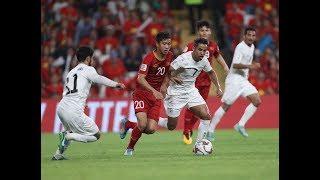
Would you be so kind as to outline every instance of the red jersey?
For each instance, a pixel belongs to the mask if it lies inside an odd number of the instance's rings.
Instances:
[[[209,41],[209,44],[208,49],[206,53],[206,56],[208,56],[208,59],[210,63],[211,65],[213,61],[213,55],[216,59],[219,56],[220,52],[218,45],[214,42],[213,41]],[[196,87],[203,86],[209,86],[211,85],[211,81],[209,76],[206,72],[202,71],[197,78],[195,83]],[[194,46],[194,43],[192,42],[187,45],[187,49],[186,52],[188,51],[192,51]]]
[[[166,55],[163,61],[159,61],[155,56],[153,52],[154,51],[150,52],[144,57],[138,73],[146,75],[145,79],[152,87],[158,91],[160,91],[160,88],[167,73],[174,56],[172,52],[169,51]],[[136,84],[136,89],[139,90],[146,90],[145,88],[141,86],[137,81]]]

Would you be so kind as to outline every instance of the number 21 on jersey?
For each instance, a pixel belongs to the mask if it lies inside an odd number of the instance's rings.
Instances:
[[[75,74],[73,75],[74,79],[73,84],[73,88],[71,91],[70,89],[66,84],[66,89],[68,90],[66,94],[67,95],[71,93],[75,93],[78,92],[77,85],[77,74]],[[66,79],[67,85],[69,82],[69,78]]]

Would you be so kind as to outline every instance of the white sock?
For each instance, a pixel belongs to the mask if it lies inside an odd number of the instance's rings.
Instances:
[[[168,128],[167,126],[168,120],[168,118],[165,118],[159,117],[158,125],[161,127]]]
[[[245,111],[238,124],[241,126],[245,126],[246,123],[252,116],[256,111],[257,110],[257,106],[256,108],[252,103],[250,103],[245,110]]]
[[[225,113],[224,109],[220,106],[216,111],[210,123],[209,132],[212,132],[213,133],[217,124],[218,124]]]
[[[200,120],[199,126],[198,129],[197,142],[201,141],[204,137],[207,132],[208,132],[210,121],[208,120]]]
[[[66,135],[66,139],[68,140],[72,140],[80,142],[84,142],[84,143],[97,141],[97,138],[95,136],[91,135],[83,135],[76,133],[67,133]]]
[[[55,155],[60,154],[61,154],[58,148],[55,153]]]

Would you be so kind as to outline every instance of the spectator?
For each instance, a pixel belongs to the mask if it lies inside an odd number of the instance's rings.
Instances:
[[[46,92],[48,96],[48,97],[53,98],[60,98],[62,96],[63,90],[63,86],[61,80],[61,79],[58,74],[53,74],[51,77],[51,81],[50,85],[47,86],[46,89],[47,87],[47,92]]]
[[[136,11],[130,11],[128,19],[125,21],[123,29],[124,34],[125,38],[124,43],[126,44],[130,44],[132,41],[135,35],[136,35],[137,29],[141,24],[141,22]]]
[[[86,36],[89,36],[92,29],[94,28],[91,17],[86,15],[83,15],[85,16],[81,18],[78,23],[76,27],[75,35],[74,39],[74,43],[77,44],[80,42],[80,39]]]
[[[127,49],[127,54],[125,58],[124,57],[124,62],[125,66],[128,71],[137,71],[137,69],[138,69],[142,59],[143,49],[142,49],[140,44],[138,40],[139,39],[134,39],[132,43],[130,45],[128,51]]]
[[[120,78],[124,74],[126,73],[126,69],[122,60],[118,58],[118,53],[116,50],[112,50],[111,52],[110,59],[104,61],[103,65],[102,63],[103,75],[111,79]]]

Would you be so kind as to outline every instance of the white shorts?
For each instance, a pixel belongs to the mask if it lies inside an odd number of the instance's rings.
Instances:
[[[203,99],[198,90],[197,88],[189,93],[182,94],[178,95],[169,95],[167,94],[164,100],[164,107],[168,116],[171,117],[178,117],[183,107],[191,108],[192,107],[204,104],[206,104],[205,100]]]
[[[257,89],[246,79],[241,77],[229,77],[231,78],[226,78],[225,86],[225,90],[221,100],[221,102],[231,105],[235,102],[240,95],[244,97],[246,97],[253,94],[258,93]]]
[[[57,107],[57,114],[63,125],[65,129],[65,130],[69,131],[83,135],[93,135],[99,132],[99,130],[93,119],[89,117],[81,110],[74,109],[66,106],[66,105],[59,103]]]

